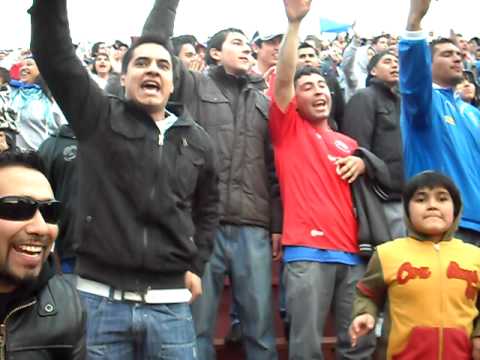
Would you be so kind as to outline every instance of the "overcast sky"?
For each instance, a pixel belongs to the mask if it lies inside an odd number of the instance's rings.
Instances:
[[[176,19],[175,34],[193,33],[203,40],[221,28],[233,26],[241,28],[250,36],[256,30],[267,32],[283,31],[287,25],[283,11],[282,0],[181,0]],[[109,42],[117,38],[126,41],[130,35],[137,35],[141,30],[145,18],[154,0],[68,0],[70,24],[74,42],[103,40]],[[319,18],[324,17],[348,23],[357,21],[358,30],[366,35],[371,35],[384,31],[398,33],[404,28],[409,0],[313,0],[312,10],[302,25],[302,34],[319,34]],[[480,35],[479,19],[480,15],[480,0],[433,0],[430,12],[425,21],[425,27],[446,35],[451,27],[467,36]],[[0,48],[23,47],[28,46],[30,35],[29,16],[26,12],[33,0],[0,0],[0,14],[2,14],[2,32],[0,32]]]

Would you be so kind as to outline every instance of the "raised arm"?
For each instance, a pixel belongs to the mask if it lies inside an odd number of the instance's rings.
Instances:
[[[73,47],[68,24],[66,0],[34,0],[33,5],[29,11],[31,15],[31,49],[40,71],[53,95],[79,139],[88,137],[96,128],[100,114],[108,109],[108,99],[92,79],[77,57]]]
[[[428,10],[430,4],[430,0],[411,0],[407,24],[406,33],[400,42],[399,47],[400,77],[400,89],[402,97],[402,120],[407,122],[408,125],[419,127],[427,127],[431,122],[432,84],[431,55],[425,37],[421,30],[421,22]]]
[[[279,60],[277,64],[277,76],[275,82],[275,100],[279,108],[284,111],[294,96],[294,76],[297,64],[299,39],[299,30],[301,21],[306,15],[310,9],[311,4],[311,0],[284,0],[285,9],[288,21],[288,28],[281,47],[279,55]]]
[[[410,0],[410,9],[409,11],[406,31],[418,31],[422,30],[421,27],[421,23],[424,17],[427,13],[430,5],[431,0]]]
[[[169,39],[173,34],[175,18],[179,0],[155,0],[154,5],[145,22],[142,32],[142,36],[148,36],[150,35],[160,37],[164,39]],[[173,57],[174,71],[174,92],[170,98],[170,102],[177,102],[185,104],[189,109],[189,105],[194,99],[195,77],[184,65],[177,57]],[[193,120],[198,121],[198,119]]]
[[[176,10],[179,4],[179,0],[155,0],[154,5],[144,25],[142,32],[142,36],[149,35],[153,35],[162,37],[164,39],[169,39],[173,35],[174,23],[176,14]]]

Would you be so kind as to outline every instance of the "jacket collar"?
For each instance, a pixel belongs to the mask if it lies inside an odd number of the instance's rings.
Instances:
[[[370,81],[370,85],[368,86],[373,86],[381,90],[388,95],[388,96],[397,98],[399,97],[398,90],[398,86],[396,86],[392,88],[388,86],[385,82],[376,78],[372,78]]]
[[[245,87],[251,87],[255,88],[259,90],[265,90],[267,86],[264,78],[260,75],[248,73],[240,76],[236,76],[232,75],[226,73],[224,67],[221,65],[217,65],[209,68],[209,74],[212,78],[222,82],[227,82],[231,84],[232,81],[237,83],[241,89]]]

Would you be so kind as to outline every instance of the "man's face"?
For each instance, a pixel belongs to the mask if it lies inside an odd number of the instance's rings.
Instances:
[[[104,54],[98,54],[95,59],[95,69],[98,75],[99,74],[106,74],[110,72],[111,68],[111,64],[108,55]]]
[[[226,73],[233,75],[241,75],[245,74],[249,71],[251,64],[251,49],[249,45],[248,40],[245,35],[235,32],[228,33],[220,51],[216,49],[212,49],[213,52],[212,57],[220,64],[224,66]]]
[[[195,48],[192,44],[186,43],[187,44],[183,44],[179,52],[178,56],[180,60],[184,63],[187,68],[190,66],[191,62],[197,59],[197,53]]]
[[[386,83],[391,86],[395,86],[398,82],[399,76],[398,57],[388,54],[383,56],[372,70],[371,73],[374,77]]]
[[[58,233],[57,225],[47,223],[38,210],[31,219],[17,221],[0,219],[0,292],[4,293],[12,291],[20,285],[34,281],[38,276],[46,259],[51,251],[53,243]],[[30,169],[20,166],[11,166],[0,169],[0,198],[8,196],[24,196],[36,200],[52,200],[54,196],[48,181],[45,176],[36,170]]]
[[[297,107],[298,111],[303,118],[312,123],[317,123],[322,120],[328,119],[330,113],[331,103],[331,94],[325,79],[319,74],[302,75],[297,81],[295,87],[295,93],[297,101]]]
[[[480,61],[480,47],[478,47],[475,52],[475,57],[477,61]]]
[[[163,46],[153,43],[147,43],[141,45],[134,49],[132,58],[129,62],[126,74],[122,75],[122,82],[125,88],[125,92],[126,98],[131,100],[151,114],[163,111],[165,107],[170,95],[173,91],[173,78],[171,57],[169,53]]]
[[[454,219],[454,205],[450,194],[444,187],[436,187],[432,189],[424,187],[417,190],[410,201],[409,206],[410,221],[417,232],[439,239],[452,226]]]
[[[467,102],[471,102],[474,99],[476,90],[475,85],[466,79],[463,80],[463,81],[456,86],[456,90],[462,99],[463,100]]]
[[[468,43],[466,39],[462,36],[457,36],[457,42],[459,47],[462,52],[467,52],[468,50]]]
[[[316,54],[314,49],[309,47],[305,47],[307,48],[302,48],[298,50],[298,65],[318,67],[320,64],[318,56]]]
[[[278,57],[280,46],[282,40],[282,36],[276,36],[275,38],[268,40],[260,42],[262,43],[258,46],[257,53],[257,62],[263,64],[266,68],[270,68],[272,66],[276,65],[278,61]]]
[[[384,51],[388,49],[388,39],[385,37],[380,37],[376,43],[374,44],[372,44],[372,46],[378,54],[379,51],[380,52]]]
[[[20,80],[26,83],[34,83],[39,74],[39,70],[34,59],[30,58],[23,60],[21,67],[20,68]]]
[[[120,61],[124,58],[123,57],[128,49],[128,47],[123,45],[122,45],[115,49],[114,48],[113,56],[116,61]]]
[[[463,80],[463,69],[461,52],[456,46],[450,43],[443,43],[435,46],[434,54],[432,60],[432,73],[433,81],[439,85],[445,87],[453,87]]]

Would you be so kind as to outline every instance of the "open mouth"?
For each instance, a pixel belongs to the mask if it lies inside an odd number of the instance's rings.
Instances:
[[[313,104],[314,107],[317,108],[325,107],[327,105],[327,101],[324,99],[320,99],[316,101]]]
[[[155,81],[150,80],[146,80],[148,81],[144,81],[141,85],[141,88],[145,91],[151,93],[155,93],[159,92],[161,88],[160,85],[160,84]]]
[[[30,245],[23,244],[25,245],[15,245],[14,247],[15,251],[16,251],[24,255],[32,257],[40,256],[44,250],[44,247],[39,245]]]

